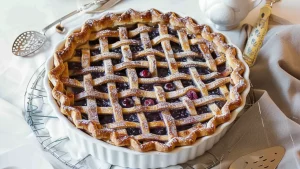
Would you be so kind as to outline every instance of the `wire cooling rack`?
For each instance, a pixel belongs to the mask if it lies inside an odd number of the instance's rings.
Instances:
[[[57,118],[49,113],[50,106],[48,103],[46,92],[44,88],[43,79],[45,75],[45,69],[43,64],[37,69],[31,78],[27,86],[24,98],[24,115],[27,122],[36,136],[43,149],[47,152],[51,154],[68,168],[77,169],[92,169],[88,162],[87,162],[89,158],[93,158],[89,155],[86,156],[81,159],[77,160],[72,158],[70,153],[61,149],[60,145],[64,144],[68,144],[70,138],[66,137],[55,139],[51,138],[48,130],[45,126],[47,121],[52,118]],[[255,103],[256,99],[251,85],[251,89],[247,99],[244,111],[251,107]],[[213,159],[209,165],[208,163],[206,169],[209,169],[221,163],[222,158],[218,158],[212,154],[211,155]],[[182,168],[189,169],[194,168],[186,164],[181,164]]]
[[[34,74],[31,78],[27,86],[27,89],[25,93],[24,102],[24,115],[27,122],[30,126],[36,137],[43,149],[51,154],[61,162],[67,166],[67,168],[80,169],[89,169],[90,167],[85,164],[85,160],[91,156],[87,156],[79,160],[74,160],[68,152],[61,150],[60,145],[69,141],[69,137],[60,138],[53,140],[50,136],[45,124],[50,118],[57,118],[46,113],[50,111],[44,111],[50,106],[47,99],[46,92],[43,85],[43,79],[45,75],[44,63],[36,70]]]

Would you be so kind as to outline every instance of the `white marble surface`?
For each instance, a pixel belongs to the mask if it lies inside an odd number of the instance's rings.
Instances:
[[[0,44],[1,48],[0,61],[0,118],[0,153],[7,151],[25,143],[33,143],[31,131],[22,119],[23,99],[24,94],[28,81],[34,72],[49,56],[46,52],[52,51],[54,46],[53,39],[63,39],[64,35],[57,34],[52,28],[46,35],[50,38],[42,51],[32,56],[24,58],[14,56],[11,52],[11,46],[15,38],[22,32],[28,30],[40,30],[48,24],[69,12],[77,8],[78,4],[82,4],[90,0],[30,0],[26,1],[22,0],[12,0],[6,1],[2,0],[0,7]],[[211,24],[200,11],[198,5],[198,0],[150,0],[124,0],[113,9],[124,9],[131,8],[140,10],[144,9],[155,8],[168,11],[175,11],[179,13],[185,14],[194,18],[199,22]],[[256,20],[259,8],[255,8],[243,22],[254,24]],[[238,41],[239,38],[235,36],[239,30],[237,29],[232,31],[222,32],[233,40],[233,42]],[[81,15],[70,19],[63,23],[68,29],[68,23],[75,22],[77,19],[88,18],[90,15]],[[7,141],[9,137],[13,141]]]

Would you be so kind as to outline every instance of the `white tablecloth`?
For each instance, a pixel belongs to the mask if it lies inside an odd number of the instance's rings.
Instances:
[[[43,0],[24,1],[18,0],[11,0],[0,6],[1,15],[0,16],[1,25],[0,30],[0,43],[1,47],[0,64],[0,108],[0,154],[13,148],[26,143],[32,143],[37,145],[32,135],[31,131],[23,119],[22,114],[24,94],[28,81],[34,72],[51,54],[56,42],[64,38],[64,35],[57,34],[52,28],[47,34],[49,40],[40,52],[33,56],[22,58],[11,55],[11,45],[19,33],[28,30],[39,30],[51,22],[76,8],[78,4],[82,4],[89,1],[79,0],[75,1],[69,0],[55,0],[51,1]],[[260,72],[263,72],[264,65],[259,65],[260,59],[266,59],[273,56],[264,55],[266,53],[260,53],[261,57],[258,61],[258,65],[252,69],[251,78],[254,82],[254,87],[268,90],[271,97],[289,118],[298,123],[291,122],[288,118],[288,124],[294,139],[300,143],[299,136],[295,131],[293,127],[298,127],[299,120],[299,107],[294,103],[289,107],[289,100],[298,99],[299,91],[299,83],[296,82],[299,77],[299,69],[289,70],[292,72],[298,71],[298,74],[294,75],[294,81],[290,83],[292,85],[284,88],[281,84],[280,80],[270,82],[269,80],[264,82],[259,77]],[[154,0],[150,1],[132,0],[126,0],[113,9],[125,9],[132,8],[142,10],[151,7],[166,11],[176,11],[179,13],[186,14],[194,18],[199,22],[209,23],[199,9],[197,0],[181,1],[183,0]],[[85,19],[90,17],[90,15],[81,15],[68,20],[64,24],[66,28],[70,28],[75,25],[81,24]],[[222,32],[232,39],[232,41],[242,47],[240,28],[232,31]],[[272,32],[274,37],[269,38],[269,41],[266,41],[265,50],[273,48],[272,43],[277,40],[276,33],[282,29],[276,29]],[[259,9],[254,9],[243,22],[254,24]],[[275,69],[272,59],[268,63],[269,68],[269,73]],[[293,161],[293,166],[296,166],[296,158],[289,155],[288,162]],[[285,68],[289,67],[283,59],[277,68],[281,66]],[[292,47],[290,49],[286,55],[296,51],[299,57],[299,52]],[[291,37],[289,42],[299,40]],[[294,68],[296,68],[299,62],[294,62]],[[286,77],[291,78],[288,70]],[[286,92],[294,94],[295,95],[285,95]],[[289,144],[289,151],[294,151]],[[235,159],[228,159],[229,162]],[[285,139],[291,140],[289,137]],[[196,163],[190,162],[194,165]]]

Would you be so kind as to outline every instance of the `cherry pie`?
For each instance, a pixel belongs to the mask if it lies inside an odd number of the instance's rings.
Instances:
[[[190,17],[182,18],[174,13],[162,13],[154,9],[143,12],[138,12],[131,9],[121,14],[108,14],[97,20],[89,20],[82,26],[81,30],[76,31],[67,38],[63,47],[54,53],[54,68],[49,72],[48,76],[52,86],[52,94],[60,108],[61,112],[78,128],[96,138],[114,145],[127,147],[142,152],[154,150],[166,152],[172,150],[176,147],[194,144],[197,138],[213,134],[217,126],[229,120],[231,111],[240,106],[243,100],[240,94],[246,88],[247,83],[243,76],[245,65],[236,58],[237,52],[235,47],[227,44],[223,35],[219,33],[213,33],[207,25],[198,25]]]

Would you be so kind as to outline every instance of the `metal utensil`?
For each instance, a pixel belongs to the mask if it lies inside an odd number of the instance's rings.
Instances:
[[[89,11],[88,11],[85,13],[92,14],[99,13],[104,11],[104,10],[112,7],[121,1],[122,0],[111,0],[109,1],[103,5],[93,10]]]
[[[35,31],[28,31],[24,32],[17,37],[14,42],[12,46],[12,53],[17,56],[26,56],[36,51],[42,47],[46,40],[46,36],[45,34],[48,29],[68,18],[82,11],[86,10],[95,5],[103,2],[107,2],[104,0],[96,0],[96,1],[83,5],[82,7],[76,10],[75,10],[59,19],[55,21],[41,30],[41,32]]]
[[[279,146],[274,146],[276,147],[273,147],[257,151],[247,155],[243,156],[239,158],[230,165],[229,169],[260,169],[262,168],[275,169],[278,165],[282,159],[285,153],[285,149],[283,147]]]
[[[249,38],[248,38],[246,46],[243,53],[243,57],[247,64],[251,67],[253,66],[256,60],[257,56],[258,53],[261,47],[265,36],[268,30],[268,25],[270,14],[271,16],[272,8],[273,4],[278,2],[281,0],[273,0],[268,2],[267,2],[265,6],[262,7],[259,14],[259,18],[256,25],[252,30]]]

